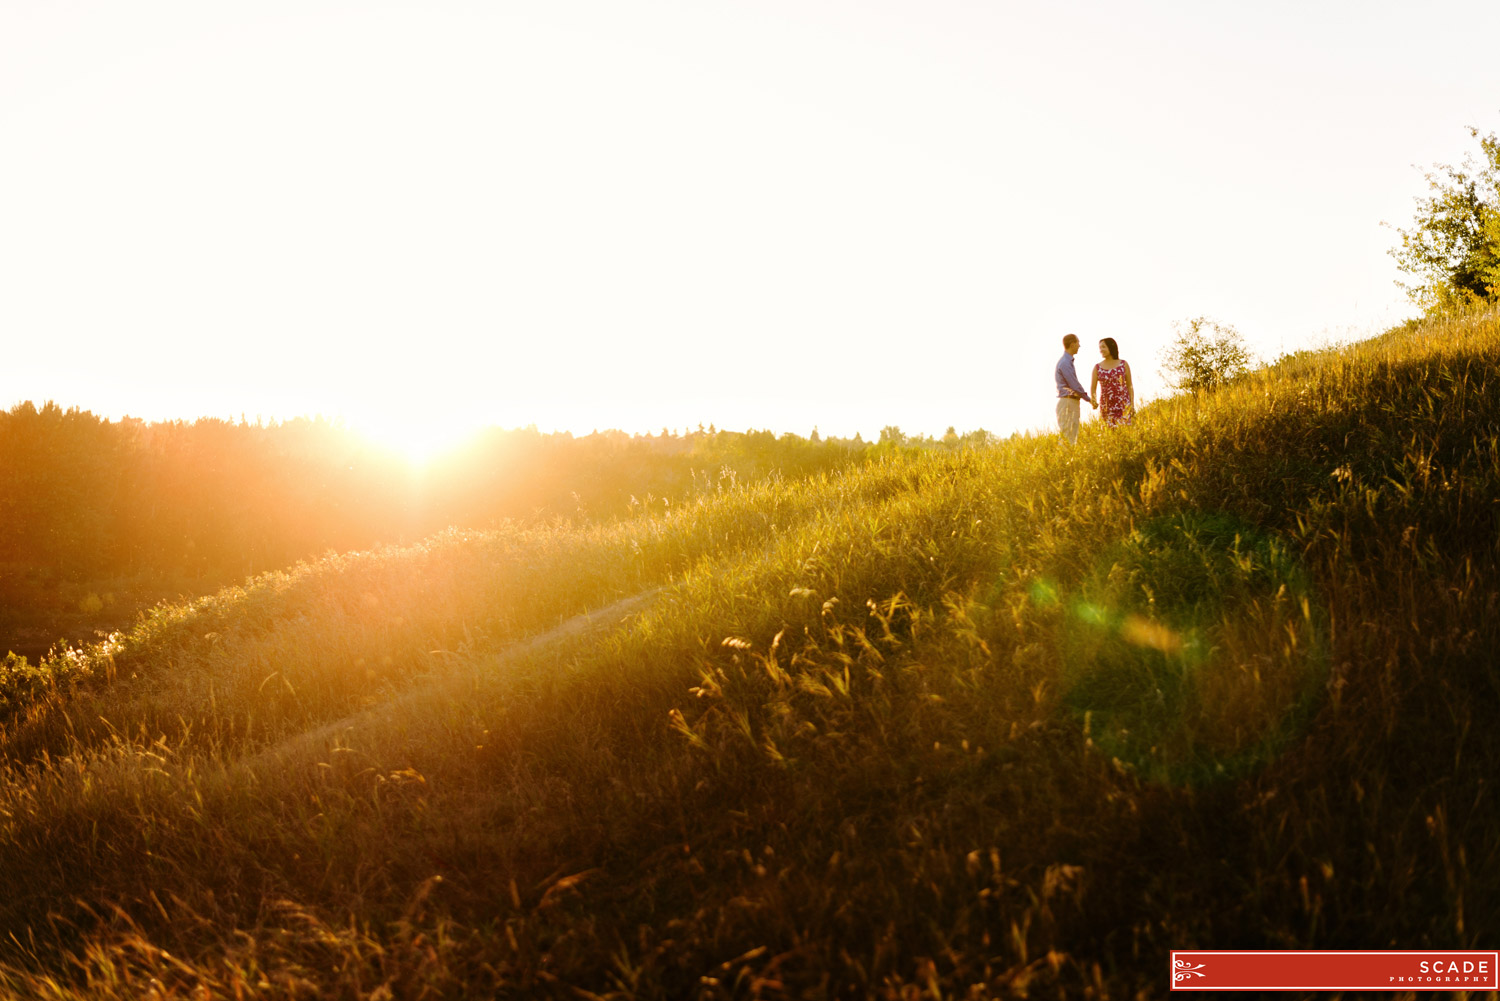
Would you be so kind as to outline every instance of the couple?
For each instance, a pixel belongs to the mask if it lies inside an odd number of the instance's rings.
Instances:
[[[1102,406],[1102,416],[1106,426],[1112,428],[1130,425],[1134,410],[1133,384],[1128,364],[1119,358],[1117,342],[1112,338],[1104,338],[1099,343],[1102,361],[1094,366],[1090,390],[1085,393],[1076,375],[1074,360],[1080,346],[1079,338],[1072,333],[1063,338],[1064,353],[1055,368],[1055,382],[1058,396],[1056,415],[1060,432],[1069,443],[1076,443],[1080,424],[1080,400],[1088,400],[1097,410]]]

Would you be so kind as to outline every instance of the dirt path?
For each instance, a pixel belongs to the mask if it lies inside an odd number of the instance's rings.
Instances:
[[[600,632],[617,625],[649,604],[666,586],[661,585],[617,601],[607,606],[578,614],[545,631],[517,640],[484,661],[490,667],[499,666],[512,657],[529,653],[553,643],[589,632]],[[251,767],[285,761],[312,752],[325,750],[329,741],[346,729],[408,704],[431,689],[437,682],[417,685],[387,701],[273,744],[240,761],[239,765]]]

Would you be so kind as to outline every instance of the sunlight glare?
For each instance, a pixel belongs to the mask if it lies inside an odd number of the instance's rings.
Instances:
[[[372,443],[402,457],[415,468],[421,468],[444,456],[457,450],[480,431],[478,425],[454,420],[445,420],[437,415],[424,416],[414,415],[401,418],[391,416],[383,418],[355,418],[349,422],[351,426]]]

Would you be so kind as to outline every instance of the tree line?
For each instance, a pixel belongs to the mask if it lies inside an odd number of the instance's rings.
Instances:
[[[336,421],[304,418],[266,424],[212,419],[150,423],[130,418],[112,422],[85,411],[27,402],[0,413],[0,566],[56,567],[69,577],[95,577],[146,570],[230,577],[278,568],[310,555],[419,538],[451,525],[480,528],[504,520],[627,518],[648,503],[674,503],[693,493],[775,474],[796,477],[829,471],[861,458],[870,446],[862,440],[708,429],[647,435],[608,431],[584,435],[489,428],[425,467],[414,464]]]

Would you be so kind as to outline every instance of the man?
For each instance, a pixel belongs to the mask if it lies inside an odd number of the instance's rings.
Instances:
[[[1097,404],[1083,388],[1077,377],[1073,358],[1079,350],[1080,342],[1076,335],[1070,333],[1062,339],[1065,351],[1055,368],[1055,381],[1058,398],[1056,413],[1059,429],[1065,440],[1072,445],[1076,443],[1080,425],[1080,400],[1086,400],[1097,409]]]

